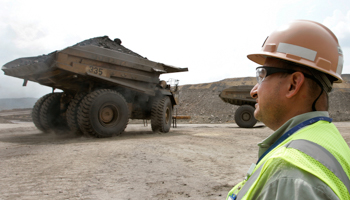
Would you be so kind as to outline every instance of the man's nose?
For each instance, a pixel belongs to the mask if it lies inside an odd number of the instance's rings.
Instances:
[[[250,93],[250,96],[255,99],[258,98],[257,89],[258,91],[259,84],[258,83],[251,89]]]

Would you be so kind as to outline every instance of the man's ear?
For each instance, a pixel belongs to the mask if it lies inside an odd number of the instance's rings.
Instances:
[[[301,88],[305,80],[304,74],[301,72],[296,72],[292,74],[291,75],[288,80],[288,83],[289,87],[288,91],[286,95],[287,98],[291,98],[297,95]]]

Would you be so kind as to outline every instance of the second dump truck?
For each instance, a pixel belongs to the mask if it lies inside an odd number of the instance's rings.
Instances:
[[[156,62],[151,61],[124,47],[119,39],[112,40],[106,36],[89,39],[64,49],[45,55],[34,57],[20,58],[5,64],[2,68],[6,75],[24,79],[24,87],[28,80],[53,88],[53,92],[42,97],[35,103],[32,113],[33,122],[39,130],[45,132],[56,131],[54,132],[70,131],[78,135],[84,134],[88,136],[101,137],[108,137],[122,133],[128,124],[129,119],[151,119],[151,127],[154,132],[168,132],[171,126],[172,113],[174,106],[178,104],[178,81],[172,84],[160,80],[159,76],[164,73],[184,72],[189,70],[185,68],[179,68]],[[64,92],[54,92],[56,88]]]
[[[238,126],[244,128],[252,128],[257,122],[257,121],[254,116],[254,115],[256,100],[251,97],[250,95],[250,91],[253,87],[253,85],[240,85],[238,86],[234,86],[227,88],[220,93],[219,96],[224,102],[240,106],[236,111],[235,114],[235,121]]]

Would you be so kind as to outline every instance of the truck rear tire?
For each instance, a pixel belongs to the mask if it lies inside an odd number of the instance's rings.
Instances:
[[[171,126],[172,116],[172,104],[170,99],[167,95],[161,99],[157,101],[155,101],[152,107],[151,114],[151,123],[152,131],[155,132],[160,132],[165,133],[169,132]]]
[[[129,110],[126,102],[123,96],[117,92],[113,90],[107,89],[101,89],[93,92],[87,95],[81,102],[78,111],[78,123],[80,128],[84,134],[93,136],[98,137],[110,137],[114,135],[118,135],[122,133],[125,129],[128,123],[129,117]]]
[[[50,97],[54,93],[51,93],[47,94],[38,99],[33,107],[32,112],[31,114],[32,118],[34,124],[37,128],[38,129],[43,132],[47,132],[49,130],[47,130],[43,127],[40,119],[41,117],[40,112],[43,104],[46,99]]]
[[[257,122],[257,121],[254,116],[254,111],[255,111],[254,107],[253,107],[249,105],[242,105],[236,110],[235,115],[235,121],[238,126],[242,128],[252,128]]]
[[[61,98],[63,94],[64,93],[53,93],[44,101],[40,110],[40,120],[44,130],[50,131],[50,130],[55,132],[58,133],[63,133],[68,131],[68,127],[66,119],[61,114]]]
[[[83,133],[80,129],[78,122],[78,116],[77,118],[78,109],[80,104],[83,99],[87,94],[86,92],[82,92],[76,94],[69,104],[66,114],[67,122],[68,126],[70,129],[70,130],[74,135],[79,136],[83,135]]]

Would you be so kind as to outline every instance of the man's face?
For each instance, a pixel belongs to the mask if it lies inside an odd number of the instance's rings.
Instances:
[[[257,83],[251,91],[251,96],[256,99],[256,102],[254,115],[256,119],[262,122],[267,126],[274,129],[275,125],[281,124],[280,123],[283,118],[284,120],[283,116],[285,112],[285,105],[283,99],[283,90],[286,85],[285,82],[286,78],[281,76],[281,73],[275,73],[266,77],[261,83]],[[274,67],[278,67],[277,62],[270,61],[266,61],[265,66]]]

